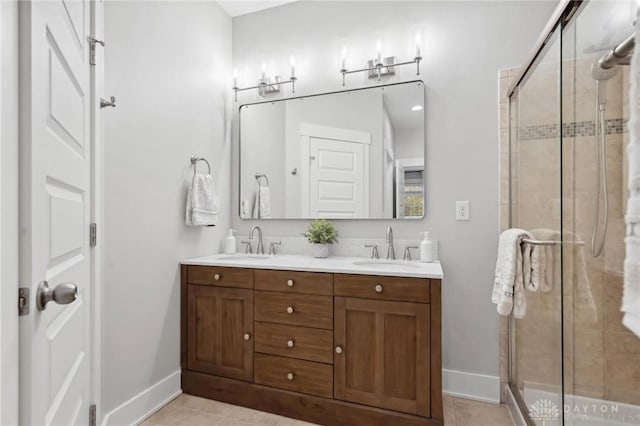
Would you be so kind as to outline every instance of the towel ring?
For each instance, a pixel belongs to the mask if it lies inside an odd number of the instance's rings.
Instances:
[[[256,173],[255,176],[256,181],[257,179],[258,185],[259,186],[261,186],[261,179],[263,179],[263,177],[266,181],[266,185],[268,188],[269,184],[269,180],[267,176],[268,175]]]
[[[190,161],[194,168],[194,177],[196,173],[197,163],[200,161],[204,161],[206,164],[208,168],[208,174],[211,174],[211,167],[209,162],[203,157],[201,157],[191,156]]]

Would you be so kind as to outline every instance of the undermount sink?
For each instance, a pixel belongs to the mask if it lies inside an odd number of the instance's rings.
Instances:
[[[271,258],[271,256],[265,255],[238,254],[236,255],[228,255],[220,257],[217,259],[223,260],[246,261],[263,260],[267,260]]]
[[[418,268],[418,266],[414,264],[405,261],[383,260],[363,260],[361,261],[354,261],[353,265],[357,266],[370,267],[378,267],[382,269],[406,269]]]

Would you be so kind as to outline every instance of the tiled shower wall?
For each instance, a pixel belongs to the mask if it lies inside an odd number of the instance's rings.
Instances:
[[[520,94],[517,140],[512,146],[511,160],[512,226],[528,229],[541,228],[560,230],[560,218],[566,240],[574,239],[585,244],[563,247],[564,277],[564,325],[560,313],[560,274],[556,274],[551,292],[527,293],[527,316],[516,321],[516,383],[519,389],[527,388],[559,392],[563,373],[566,393],[632,404],[640,404],[640,340],[621,325],[622,264],[624,257],[624,217],[626,194],[624,147],[628,139],[626,128],[627,118],[628,67],[623,67],[608,84],[608,102],[606,115],[609,222],[604,255],[596,259],[590,255],[591,228],[593,224],[595,200],[595,85],[590,73],[591,59],[563,61],[562,100],[562,125],[559,124],[559,71],[557,63],[541,64],[529,78]],[[500,97],[500,223],[503,230],[509,227],[509,102],[506,91],[517,70],[502,70],[499,75]],[[500,345],[501,383],[508,382],[508,322],[504,318],[501,322]],[[591,294],[593,305],[578,302],[577,294]],[[564,326],[564,347],[560,346],[560,328]],[[563,348],[565,360],[564,373],[560,361]],[[559,200],[561,179],[563,196]],[[560,132],[562,132],[562,153],[560,147]],[[560,249],[553,254],[560,257]]]

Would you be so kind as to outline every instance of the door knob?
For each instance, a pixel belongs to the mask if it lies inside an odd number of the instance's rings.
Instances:
[[[293,287],[294,283],[294,281],[290,279],[287,282],[287,286],[289,287]]]
[[[335,351],[337,354],[341,354],[343,350],[341,346],[336,346]]]
[[[381,293],[383,290],[383,286],[381,284],[377,284],[375,287],[375,291],[378,293]]]
[[[243,337],[245,341],[246,341],[250,340],[251,336],[249,333],[245,333]]]
[[[286,312],[289,314],[293,314],[294,310],[295,309],[291,306],[289,306],[288,308],[287,306]]]
[[[290,372],[289,374],[288,372],[286,376],[287,380],[292,381],[294,378],[294,374]]]
[[[294,341],[292,340],[288,340],[287,342],[287,346],[290,348],[292,348],[294,345]]]
[[[39,311],[45,310],[47,303],[53,300],[57,303],[62,305],[71,303],[77,299],[77,288],[75,284],[68,282],[59,284],[54,289],[50,288],[47,281],[42,281],[38,287],[36,295],[36,304]]]

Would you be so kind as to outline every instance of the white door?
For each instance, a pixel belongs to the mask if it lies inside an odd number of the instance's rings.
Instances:
[[[31,314],[20,319],[20,423],[24,425],[72,425],[88,423],[91,392],[91,327],[93,319],[91,309],[91,256],[89,242],[89,229],[92,200],[91,185],[91,168],[90,109],[92,105],[89,57],[90,5],[88,1],[60,0],[50,1],[21,2],[21,48],[27,60],[21,70],[22,108],[21,163],[21,286],[30,286]],[[77,298],[69,304],[48,303],[43,311],[38,311],[36,301],[39,284],[45,280],[53,290],[62,283],[73,283],[77,288]]]
[[[369,195],[368,190],[370,133],[309,124],[301,125],[303,165],[302,172],[302,211],[309,218],[361,218],[369,216]]]

